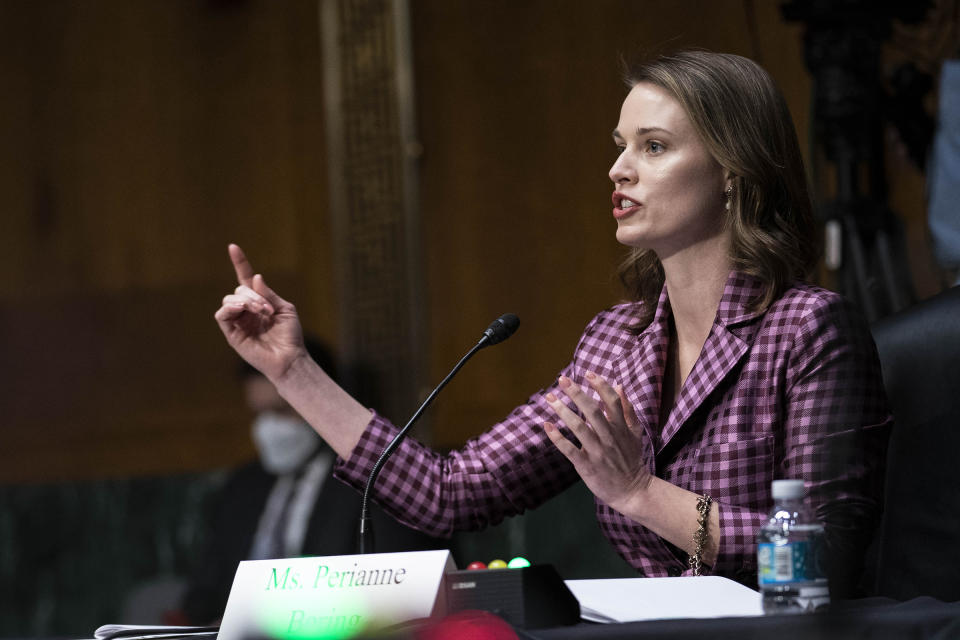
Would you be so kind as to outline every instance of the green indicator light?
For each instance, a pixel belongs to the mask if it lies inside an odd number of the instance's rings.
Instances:
[[[507,566],[512,569],[519,568],[530,567],[530,562],[526,559],[520,556],[518,556],[510,560]]]

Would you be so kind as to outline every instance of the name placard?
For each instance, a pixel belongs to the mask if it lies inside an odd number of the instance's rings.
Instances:
[[[362,632],[369,632],[405,621],[442,613],[445,605],[441,587],[444,573],[457,569],[448,550],[249,561],[241,562],[236,573],[218,636],[218,640],[241,640],[252,637],[294,638],[345,637]]]

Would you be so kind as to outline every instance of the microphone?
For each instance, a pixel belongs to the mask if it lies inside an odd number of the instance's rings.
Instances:
[[[384,450],[372,468],[362,496],[359,535],[359,554],[373,553],[373,541],[372,523],[368,514],[368,500],[375,482],[383,466],[405,437],[407,433],[439,393],[471,357],[482,348],[500,343],[510,337],[519,328],[519,318],[514,314],[508,313],[501,316],[489,325],[477,343],[460,360],[420,406],[406,424]]]
[[[498,344],[508,338],[516,331],[519,326],[519,319],[515,314],[507,313],[497,319],[485,330],[480,342],[483,343],[486,338],[486,341],[483,346]]]

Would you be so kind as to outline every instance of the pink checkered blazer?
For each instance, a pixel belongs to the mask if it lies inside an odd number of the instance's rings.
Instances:
[[[837,294],[804,283],[793,286],[764,313],[750,312],[746,305],[763,287],[756,279],[734,272],[728,279],[711,332],[664,425],[659,424],[659,402],[668,342],[669,298],[664,287],[652,323],[637,336],[626,330],[636,319],[638,302],[618,305],[599,314],[588,325],[564,374],[589,390],[583,375],[593,371],[612,384],[622,384],[643,425],[648,467],[657,476],[693,492],[711,494],[720,519],[719,553],[712,572],[745,581],[755,572],[755,535],[772,505],[770,482],[778,478],[803,478],[808,485],[808,500],[825,523],[844,529],[873,526],[880,510],[883,464],[891,419],[885,398],[875,346],[864,322]],[[543,397],[554,387],[539,392],[495,426],[453,453],[439,454],[408,438],[384,468],[375,488],[375,499],[401,521],[437,536],[482,528],[542,503],[578,480],[574,468],[543,434],[542,422],[558,420]],[[688,574],[686,553],[597,500],[596,514],[602,531],[621,556],[645,576]],[[398,429],[376,414],[349,459],[338,461],[337,476],[361,489],[375,461]]]

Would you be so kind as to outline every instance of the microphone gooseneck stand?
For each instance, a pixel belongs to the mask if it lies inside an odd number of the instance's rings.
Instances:
[[[359,531],[359,554],[373,553],[374,540],[371,520],[368,513],[368,504],[369,496],[382,467],[426,409],[438,394],[473,355],[482,348],[496,344],[509,338],[519,326],[519,320],[516,315],[507,313],[496,320],[485,330],[479,342],[467,352],[420,406],[406,424],[386,447],[374,465],[368,478],[362,497]]]

